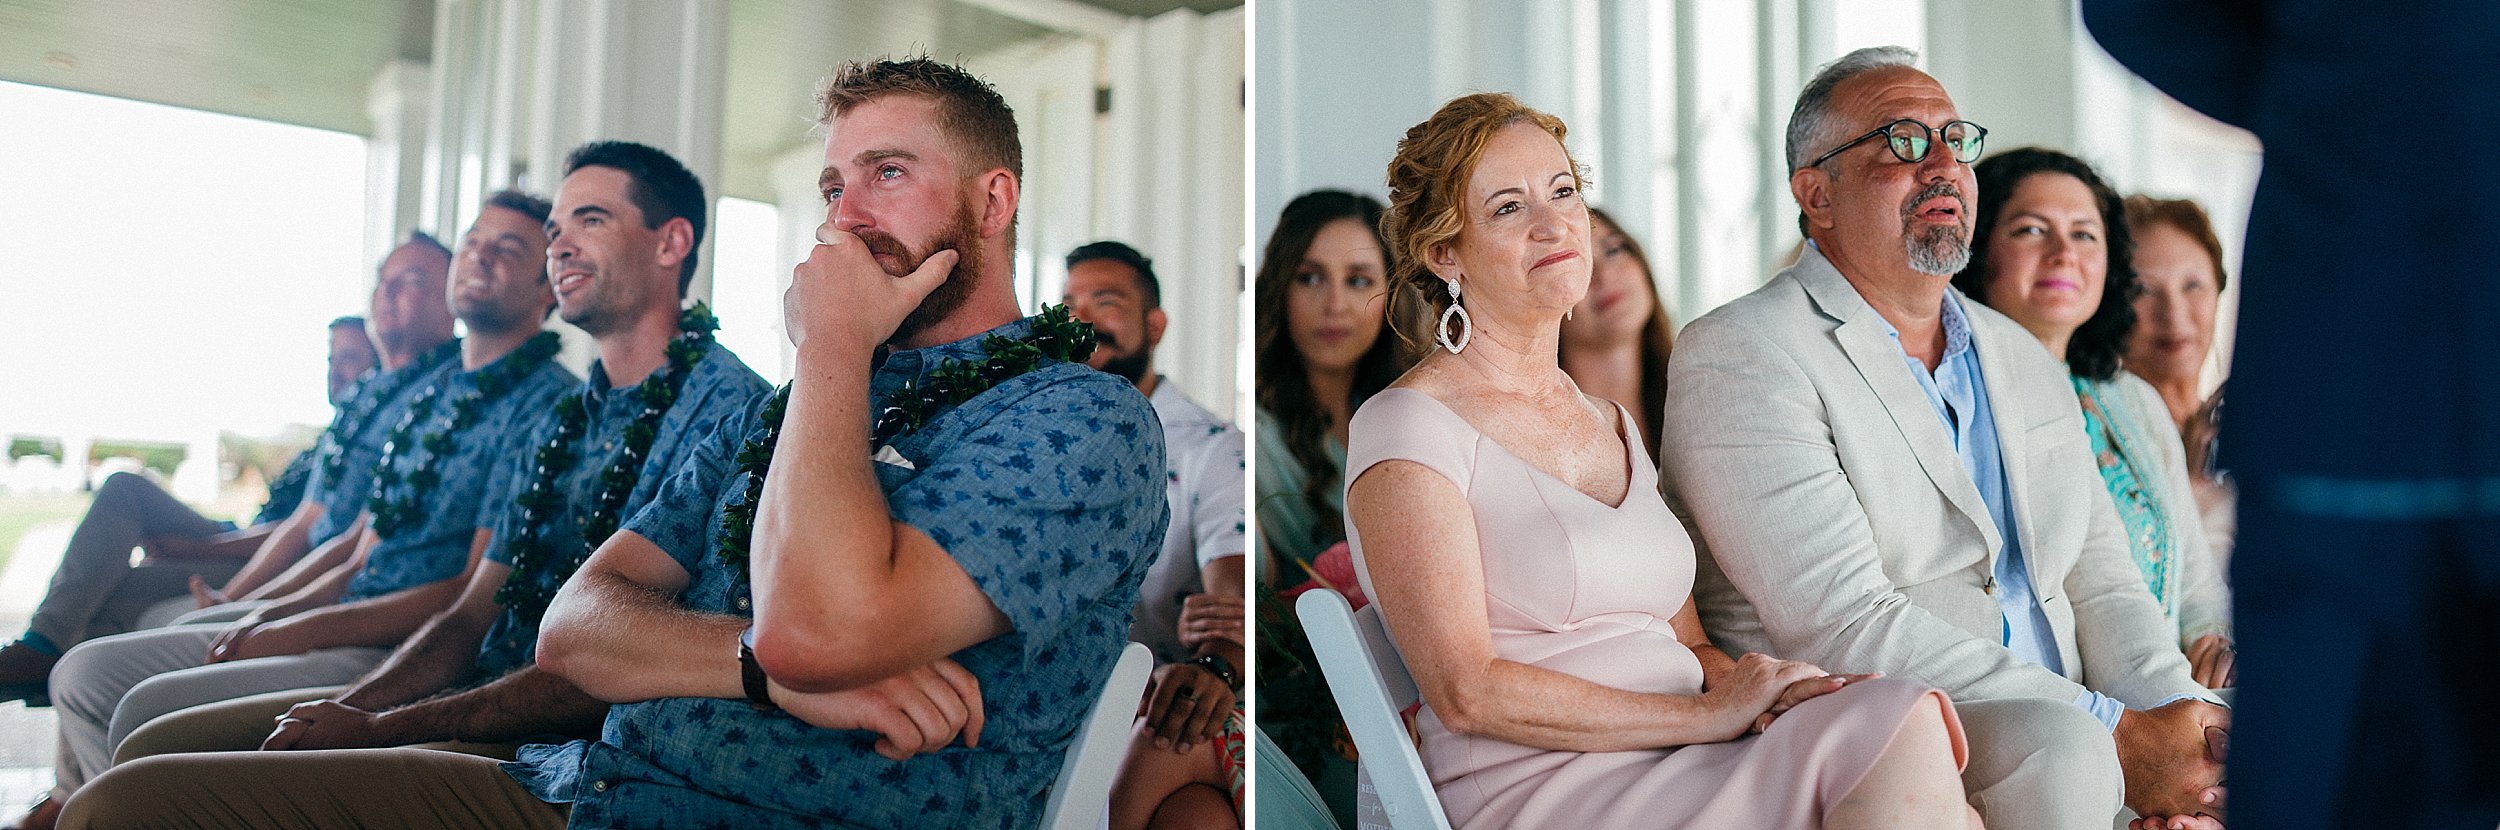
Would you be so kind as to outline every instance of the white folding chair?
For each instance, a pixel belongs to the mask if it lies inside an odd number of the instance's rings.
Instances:
[[[1107,817],[1108,798],[1127,749],[1129,732],[1153,667],[1153,658],[1147,646],[1132,642],[1124,648],[1097,700],[1067,751],[1061,770],[1051,789],[1041,824],[1042,830],[1096,830]]]
[[[1329,687],[1360,754],[1360,767],[1375,790],[1389,827],[1395,830],[1449,830],[1450,824],[1399,713],[1420,698],[1414,682],[1382,624],[1376,606],[1356,612],[1339,592],[1327,589],[1313,589],[1297,600],[1297,611]]]

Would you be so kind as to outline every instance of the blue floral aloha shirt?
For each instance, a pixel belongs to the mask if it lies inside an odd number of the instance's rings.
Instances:
[[[455,349],[448,358],[431,362],[415,361],[389,372],[368,373],[352,388],[330,427],[323,432],[312,451],[314,455],[345,441],[337,481],[324,476],[317,464],[306,487],[306,495],[324,508],[324,513],[311,529],[307,540],[315,546],[343,532],[364,510],[371,486],[372,474],[390,432],[403,418],[408,405],[421,391],[441,381],[460,368]],[[353,436],[340,434],[338,420],[369,405],[375,407]],[[387,391],[393,394],[376,404],[370,399]]]
[[[664,482],[696,445],[718,434],[740,435],[750,413],[771,393],[771,386],[717,340],[691,370],[646,453],[641,474],[620,511],[620,519],[633,516],[656,496]],[[594,363],[582,392],[589,417],[583,437],[575,443],[578,460],[555,484],[564,497],[561,513],[547,527],[572,529],[589,516],[592,501],[601,492],[604,473],[625,447],[623,431],[638,421],[646,400],[640,384],[614,389],[600,363]],[[510,544],[524,529],[517,498],[536,479],[536,451],[554,437],[556,422],[550,417],[526,438],[526,450],[501,463],[489,491],[492,539],[485,559],[510,566],[514,553]],[[493,679],[533,663],[542,607],[524,619],[521,612],[505,607],[485,638],[476,665],[479,679]],[[587,545],[578,532],[547,532],[542,538],[558,561],[570,562]],[[533,575],[542,582],[552,581],[553,571],[543,569]]]
[[[878,461],[880,483],[894,517],[927,533],[954,557],[1014,626],[1012,632],[951,655],[981,683],[987,720],[979,749],[956,746],[896,763],[873,753],[873,732],[818,729],[779,712],[758,713],[743,700],[670,698],[613,707],[599,741],[526,747],[505,769],[541,799],[572,803],[570,826],[629,828],[1029,828],[1036,824],[1066,751],[1123,647],[1140,579],[1161,544],[1166,523],[1163,446],[1155,412],[1131,384],[1077,364],[1052,363],[1001,384],[898,439],[892,447],[910,466]],[[694,577],[681,603],[697,611],[750,616],[748,586],[733,583],[715,548],[721,505],[742,492],[745,476],[725,476],[744,437],[727,432],[703,445],[627,528],[667,549]],[[979,337],[890,355],[871,377],[872,412],[881,411],[905,381],[920,381],[946,357],[980,357]],[[1028,319],[989,332],[1015,338],[1031,331]]]
[[[446,457],[423,451],[401,453],[393,462],[403,479],[421,465],[441,475],[417,525],[379,541],[349,584],[341,603],[374,597],[458,576],[468,562],[476,531],[490,521],[488,483],[494,467],[529,450],[524,441],[553,421],[553,402],[582,381],[555,359],[541,363],[500,398],[483,408],[472,423],[453,436],[453,451]],[[442,430],[452,418],[452,402],[475,391],[477,378],[505,361],[519,358],[519,349],[475,371],[455,370],[443,381],[440,395],[412,436],[423,436]]]

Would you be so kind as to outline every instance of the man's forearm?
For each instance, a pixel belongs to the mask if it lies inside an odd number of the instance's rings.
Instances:
[[[282,574],[245,594],[227,593],[233,599],[280,599],[303,592],[325,580],[336,580],[343,588],[346,578],[352,577],[354,565],[362,561],[361,551],[372,542],[369,534],[361,530],[364,523],[360,520],[347,531],[323,543],[297,561]]]
[[[318,603],[319,593],[300,594],[286,601],[291,604],[312,599],[314,607],[286,618],[284,625],[302,630],[307,648],[356,647],[394,647],[404,643],[417,628],[446,608],[466,581],[455,577],[345,604]],[[314,586],[313,591],[327,586]]]
[[[737,639],[749,621],[735,616],[699,613],[677,606],[670,597],[612,574],[586,569],[565,586],[547,612],[539,648],[539,667],[572,683],[591,696],[614,704],[665,697],[704,697],[736,699],[744,697]]]
[[[872,614],[883,604],[884,578],[892,574],[894,538],[891,515],[867,452],[846,452],[868,428],[866,409],[869,398],[864,369],[850,367],[837,357],[809,355],[801,370],[809,382],[794,386],[787,406],[780,446],[791,451],[779,453],[762,493],[751,545],[757,622],[760,628],[805,624],[823,618],[815,609],[855,609]],[[836,371],[818,371],[831,364]]]
[[[531,665],[479,687],[446,694],[380,713],[380,725],[400,744],[454,740],[485,743],[507,742],[547,734],[584,736],[597,728],[610,706],[563,679]]]
[[[307,504],[279,524],[278,528],[264,539],[241,570],[226,583],[223,592],[233,598],[257,598],[256,591],[302,558],[310,544],[310,528],[323,511],[316,505]]]
[[[438,616],[424,624],[405,644],[393,652],[381,666],[334,697],[342,703],[372,712],[409,703],[459,683],[473,669],[477,652],[492,620],[481,626],[468,615],[455,612]]]

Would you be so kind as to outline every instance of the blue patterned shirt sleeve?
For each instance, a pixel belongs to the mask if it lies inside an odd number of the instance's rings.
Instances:
[[[1069,638],[1101,635],[1082,629],[1091,619],[1070,609],[1121,597],[1124,616],[1146,562],[1160,547],[1170,515],[1166,507],[1161,425],[1134,389],[1114,377],[1062,363],[1035,374],[1067,376],[1063,381],[1045,384],[959,439],[888,496],[893,517],[925,532],[957,561],[1011,622],[1027,663],[1049,658]],[[1125,637],[1125,619],[1110,654],[1095,665],[1108,665]],[[881,478],[901,472],[881,462]]]

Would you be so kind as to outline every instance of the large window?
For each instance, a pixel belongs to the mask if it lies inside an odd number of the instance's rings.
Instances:
[[[10,312],[0,353],[0,433],[62,437],[75,446],[92,439],[182,444],[207,457],[206,493],[198,476],[177,476],[177,493],[203,501],[215,495],[214,446],[220,431],[267,437],[289,424],[326,424],[326,321],[341,314],[362,313],[374,263],[364,261],[365,141],[359,136],[27,85],[0,85],[0,217],[0,308]]]
[[[716,202],[713,246],[714,256],[711,306],[722,321],[719,341],[772,384],[786,382],[793,371],[785,355],[787,339],[782,316],[782,294],[794,262],[782,262],[778,240],[780,211],[771,204],[726,196]]]

